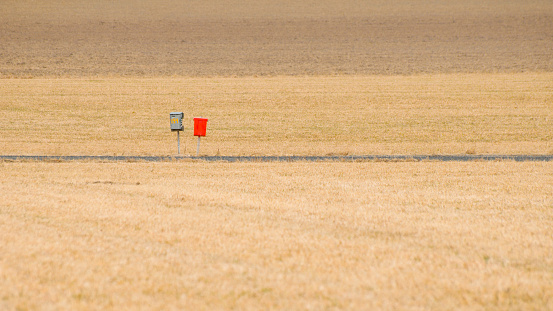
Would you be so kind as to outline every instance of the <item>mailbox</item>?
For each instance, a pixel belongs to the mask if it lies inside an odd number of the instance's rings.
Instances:
[[[206,118],[194,118],[194,136],[206,136],[206,131],[207,123],[208,119]]]
[[[182,120],[184,115],[183,112],[171,112],[170,115],[170,121],[171,131],[183,131],[183,129]]]

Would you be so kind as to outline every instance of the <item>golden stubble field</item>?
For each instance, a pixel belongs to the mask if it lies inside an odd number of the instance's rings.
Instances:
[[[517,74],[467,74],[396,76],[238,77],[189,78],[185,77],[127,78],[4,79],[0,85],[0,130],[0,153],[34,155],[173,155],[177,153],[176,133],[170,133],[169,112],[184,111],[184,131],[181,135],[181,154],[195,156],[196,148],[192,118],[202,116],[209,119],[207,136],[202,141],[201,153],[207,155],[317,155],[340,154],[462,154],[466,153],[497,154],[551,154],[553,150],[553,73],[521,73]]]
[[[370,309],[401,310],[424,309],[547,310],[553,308],[553,167],[548,163],[482,162],[456,163],[122,163],[5,163],[0,163],[0,308],[9,310],[142,309],[302,309]]]
[[[481,162],[457,163],[422,162],[418,163],[212,163],[210,162],[122,163],[72,162],[60,163],[0,162],[0,309],[15,310],[102,309],[314,309],[553,309],[553,239],[553,166],[549,163]],[[175,155],[176,135],[169,131],[169,111],[185,111],[185,131],[182,136],[183,155],[194,153],[195,140],[192,134],[192,116],[209,117],[207,138],[203,139],[202,153],[211,155],[362,154],[442,154],[473,153],[537,154],[552,153],[552,73],[523,73],[515,74],[446,74],[403,76],[232,77],[168,77],[146,78],[97,77],[34,79],[4,79],[0,85],[1,154],[72,155]]]

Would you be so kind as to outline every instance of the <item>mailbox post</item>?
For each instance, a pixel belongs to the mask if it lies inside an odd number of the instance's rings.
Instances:
[[[199,117],[201,118],[194,118],[194,136],[198,136],[197,149],[197,156],[199,156],[200,144],[200,140],[201,136],[206,136],[206,131],[208,118],[203,118]]]
[[[170,115],[170,125],[171,131],[175,131],[177,132],[177,136],[178,154],[180,154],[180,131],[183,131],[182,120],[184,115],[183,112],[171,112]]]

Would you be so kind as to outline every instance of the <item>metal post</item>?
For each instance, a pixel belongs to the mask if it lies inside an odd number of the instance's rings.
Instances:
[[[201,136],[198,136],[197,149],[197,156],[199,156],[200,144],[200,140]]]
[[[180,154],[180,131],[177,131],[177,135],[178,147],[178,154]]]

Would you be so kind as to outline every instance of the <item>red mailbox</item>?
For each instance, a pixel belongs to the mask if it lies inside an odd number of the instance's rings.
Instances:
[[[208,119],[206,118],[194,118],[194,136],[206,136],[206,131],[207,123]]]

